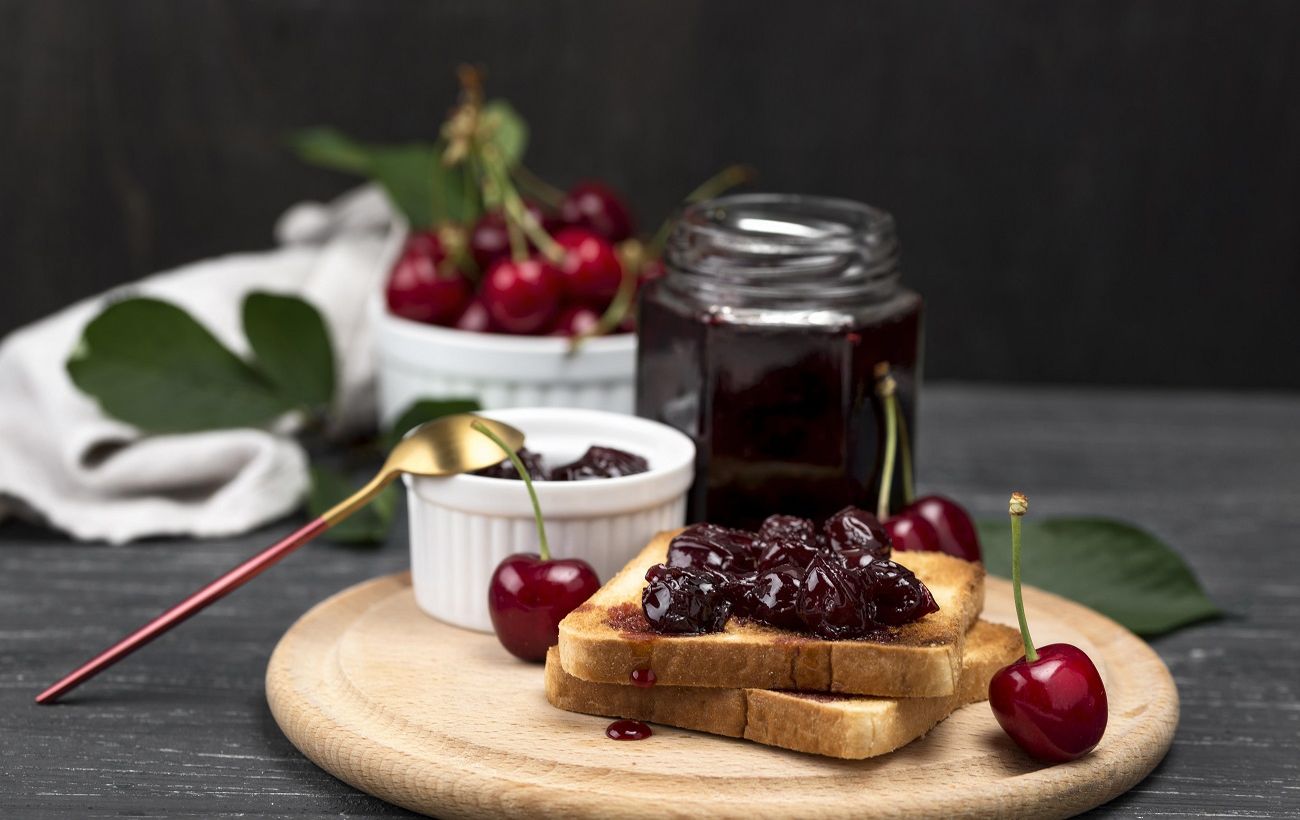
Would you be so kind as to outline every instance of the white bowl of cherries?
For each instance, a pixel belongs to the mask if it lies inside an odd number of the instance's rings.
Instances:
[[[602,582],[609,579],[657,533],[684,525],[686,493],[693,478],[695,447],[688,437],[666,425],[628,415],[574,408],[519,408],[481,413],[520,429],[525,435],[525,447],[518,454],[531,478],[549,537],[549,550],[540,550],[540,535],[527,487],[509,460],[477,473],[438,478],[405,477],[410,525],[411,570],[415,600],[424,612],[453,625],[486,632],[494,631],[487,598],[494,572],[509,555],[548,552],[546,559],[586,562]]]
[[[488,211],[471,225],[406,231],[381,297],[373,303],[377,329],[379,401],[382,418],[390,422],[418,399],[474,398],[484,409],[524,406],[581,407],[629,414],[633,412],[636,344],[631,308],[639,282],[660,269],[644,259],[627,206],[610,187],[590,180],[569,188],[550,212],[516,194],[499,210]]]

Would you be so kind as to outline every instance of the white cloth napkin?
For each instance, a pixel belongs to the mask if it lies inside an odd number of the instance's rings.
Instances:
[[[289,513],[301,500],[308,483],[307,457],[290,435],[292,422],[285,419],[271,429],[236,429],[177,435],[147,435],[106,415],[68,379],[64,364],[86,325],[110,298],[130,294],[148,295],[182,306],[226,345],[243,356],[249,350],[240,325],[241,304],[247,291],[262,290],[300,295],[320,309],[331,331],[338,370],[335,416],[341,426],[357,426],[373,418],[373,345],[367,305],[390,261],[398,228],[384,195],[369,185],[328,204],[304,203],[289,209],[275,228],[280,247],[264,253],[236,254],[187,265],[83,301],[12,333],[0,343],[0,518],[7,510],[40,519],[81,539],[119,543],[154,535],[222,536],[243,532]]]

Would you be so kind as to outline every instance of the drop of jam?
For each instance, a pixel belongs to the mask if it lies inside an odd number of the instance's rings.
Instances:
[[[632,684],[641,688],[649,688],[655,685],[657,678],[653,670],[648,668],[636,668],[630,674],[630,679]]]
[[[618,720],[611,723],[607,728],[605,733],[608,738],[615,740],[644,740],[652,735],[652,730],[648,725],[640,721],[632,720]]]

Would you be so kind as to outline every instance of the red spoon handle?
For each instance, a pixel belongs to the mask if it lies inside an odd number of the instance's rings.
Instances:
[[[265,550],[240,564],[192,594],[86,663],[37,696],[36,703],[52,703],[64,694],[156,638],[263,572],[293,551],[332,526],[324,516],[312,521]]]

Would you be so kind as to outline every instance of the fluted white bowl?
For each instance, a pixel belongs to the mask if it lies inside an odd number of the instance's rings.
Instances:
[[[376,330],[378,397],[381,420],[391,422],[416,400],[447,398],[473,398],[485,409],[520,407],[575,407],[633,414],[637,335],[626,333],[588,339],[577,353],[568,353],[568,340],[560,337],[522,336],[473,332],[425,324],[393,315],[387,310],[382,294],[376,294],[370,307]]]
[[[691,439],[661,423],[617,413],[573,408],[524,408],[483,412],[485,416],[511,424],[525,433],[527,448],[544,456],[551,467],[576,459],[591,445],[611,446],[647,458],[648,472],[616,478],[571,482],[535,482],[553,558],[580,558],[591,564],[604,583],[659,532],[684,524],[686,493],[692,481],[695,452]],[[436,618],[471,630],[493,631],[487,607],[488,584],[495,567],[509,554],[538,551],[538,538],[528,495],[523,481],[467,475],[440,478],[405,477],[410,521],[411,569],[415,598],[421,609]]]

